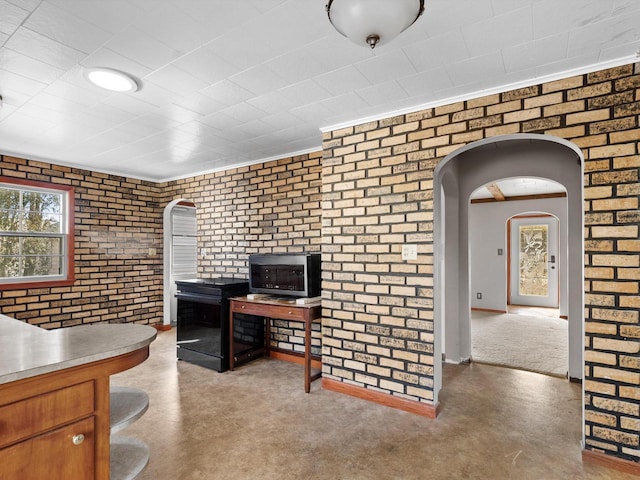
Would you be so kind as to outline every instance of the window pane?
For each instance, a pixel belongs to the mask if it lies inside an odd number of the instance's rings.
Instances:
[[[60,238],[54,237],[55,238],[47,237],[23,237],[22,244],[22,255],[60,255],[61,253],[62,243]]]
[[[48,233],[61,233],[61,215],[38,212],[28,212],[26,215],[25,231],[29,232]]]
[[[24,258],[24,265],[23,276],[41,276],[60,275],[61,273],[62,258],[59,256],[28,256]]]
[[[0,231],[14,232],[19,231],[21,217],[20,216],[20,212],[16,210],[12,210],[0,209]]]
[[[24,231],[31,232],[60,232],[60,221],[61,195],[42,192],[33,192],[25,191],[23,194],[23,207],[25,214],[25,220]]]
[[[548,296],[548,278],[547,259],[548,229],[547,225],[520,225],[519,230],[519,294],[523,296]]]
[[[20,257],[15,255],[7,256],[2,255],[4,256],[0,256],[0,277],[8,278],[12,278],[21,276],[20,261]]]
[[[20,206],[20,193],[18,190],[6,188],[0,188],[0,209],[5,210],[18,210]]]
[[[13,255],[20,255],[20,237],[2,236],[0,239],[0,255],[8,256]]]

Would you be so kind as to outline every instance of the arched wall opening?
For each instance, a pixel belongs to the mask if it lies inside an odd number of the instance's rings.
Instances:
[[[188,256],[193,257],[194,267],[193,273],[189,272],[185,274],[174,271],[174,244],[173,240],[174,228],[174,215],[177,209],[193,209],[193,225],[187,225],[187,230],[193,229],[194,240],[195,242],[195,205],[191,200],[180,198],[169,202],[163,212],[163,325],[168,326],[175,322],[176,314],[176,303],[175,298],[176,290],[175,279],[196,277],[197,259],[193,254]],[[195,243],[192,251],[197,254],[197,246]]]
[[[435,352],[438,357],[442,353],[447,361],[458,363],[469,360],[471,349],[470,314],[469,238],[468,233],[469,197],[475,189],[498,178],[523,176],[545,178],[563,185],[567,193],[567,311],[569,326],[569,378],[580,380],[583,376],[584,301],[583,276],[583,259],[584,244],[583,235],[583,157],[579,148],[570,142],[556,137],[533,134],[517,134],[490,138],[472,143],[448,155],[436,168],[434,183],[434,288]],[[435,362],[434,376],[436,395],[442,384],[442,363]]]

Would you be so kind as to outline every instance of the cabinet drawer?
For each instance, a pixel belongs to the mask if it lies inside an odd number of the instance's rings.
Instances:
[[[53,428],[90,415],[94,412],[94,383],[90,381],[48,393],[26,399],[22,401],[0,407],[0,448]]]
[[[234,312],[239,313],[280,319],[299,320],[305,320],[305,312],[303,308],[297,308],[294,306],[279,306],[255,303],[243,303],[243,304],[236,305]]]
[[[0,478],[5,479],[36,480],[46,479],[51,480],[85,480],[94,479],[94,464],[95,430],[94,417],[85,419],[21,442],[5,449],[0,449]]]

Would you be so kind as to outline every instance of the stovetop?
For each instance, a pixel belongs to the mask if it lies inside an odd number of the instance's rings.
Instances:
[[[184,283],[190,283],[195,285],[210,286],[220,286],[218,287],[237,285],[244,285],[248,282],[246,279],[242,279],[227,277],[211,277],[209,278],[198,278],[192,279],[180,280],[177,282]]]

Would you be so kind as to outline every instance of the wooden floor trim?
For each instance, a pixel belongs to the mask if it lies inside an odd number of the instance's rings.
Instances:
[[[276,350],[272,348],[269,356],[276,359],[298,364],[304,365],[304,357],[302,354],[298,354]],[[317,369],[321,369],[322,365],[321,360],[315,359],[312,356],[311,363],[311,367]]]
[[[509,313],[505,310],[494,309],[478,308],[473,307],[472,309],[471,307],[471,311],[477,311],[495,313],[504,314]]]
[[[634,475],[640,476],[640,463],[624,459],[619,458],[606,454],[594,451],[582,449],[582,456],[583,462],[590,463]]]
[[[363,387],[351,385],[338,381],[326,378],[322,378],[322,388],[344,394],[401,410],[429,418],[435,419],[439,412],[439,404],[433,405],[396,397],[385,393],[372,391]]]

